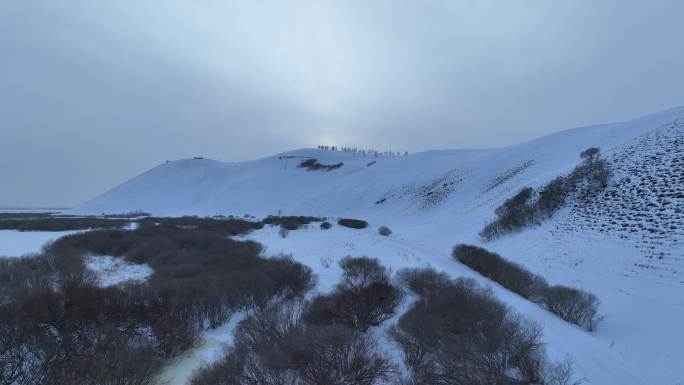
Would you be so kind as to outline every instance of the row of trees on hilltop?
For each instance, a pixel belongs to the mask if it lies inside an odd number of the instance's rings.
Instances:
[[[353,147],[320,145],[316,147],[321,150],[336,151],[346,152],[351,153],[355,155],[366,156],[372,156],[376,157],[383,156],[402,156],[408,155],[408,151],[403,152],[387,150],[383,151],[379,151],[374,149],[364,149]]]

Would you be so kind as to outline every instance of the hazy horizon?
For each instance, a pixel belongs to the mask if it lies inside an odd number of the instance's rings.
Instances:
[[[67,207],[76,205],[168,159],[202,156],[228,161],[248,160],[317,144],[368,147],[414,152],[448,148],[489,148],[516,144],[564,129],[627,120],[684,104],[684,51],[677,48],[684,33],[684,3],[672,0],[641,1],[567,2],[446,1],[310,2],[241,1],[226,3],[213,0],[117,1],[56,3],[34,0],[10,0],[0,3],[0,139],[0,207]]]

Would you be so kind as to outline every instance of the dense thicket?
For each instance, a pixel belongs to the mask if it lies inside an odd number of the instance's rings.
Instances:
[[[583,161],[569,175],[557,177],[536,192],[530,187],[526,187],[507,200],[495,210],[496,219],[484,227],[479,236],[486,241],[491,240],[501,235],[510,233],[523,228],[531,224],[539,223],[547,218],[551,217],[563,204],[570,194],[577,194],[579,199],[589,199],[599,192],[607,187],[611,172],[610,166],[606,160],[600,157],[600,150],[596,148],[590,148],[579,154]]]
[[[277,225],[284,229],[289,230],[296,230],[300,228],[313,222],[321,222],[323,219],[317,217],[305,216],[268,216],[261,221],[265,224],[272,225]]]
[[[263,228],[265,222],[259,221],[249,221],[232,217],[226,218],[212,218],[192,216],[184,216],[182,217],[150,217],[137,221],[141,225],[164,225],[170,227],[177,227],[185,229],[195,229],[213,232],[219,234],[226,236],[233,236],[247,233],[254,230]]]
[[[0,230],[37,231],[57,231],[80,230],[102,228],[119,228],[131,222],[127,219],[117,218],[87,217],[60,217],[42,216],[40,217],[18,218],[8,218],[0,219]]]
[[[591,332],[602,318],[598,313],[600,302],[594,294],[583,290],[559,285],[555,286],[549,286],[545,279],[529,271],[522,266],[507,260],[497,254],[480,247],[468,245],[457,245],[453,250],[452,255],[455,259],[486,277],[498,283],[509,290],[539,304],[566,321],[573,323]]]
[[[308,306],[304,317],[309,323],[318,325],[331,324],[340,324],[359,331],[364,332],[372,326],[377,326],[393,316],[397,307],[403,298],[402,291],[390,282],[389,272],[377,260],[366,257],[355,258],[347,257],[340,261],[340,266],[343,271],[342,283],[338,284],[332,293],[315,297]]]
[[[269,216],[259,221],[249,221],[232,217],[200,217],[194,216],[172,217],[153,217],[145,213],[140,212],[97,216],[83,216],[55,215],[47,213],[29,214],[0,213],[0,230],[39,231],[58,231],[96,229],[116,229],[132,223],[145,224],[161,224],[190,229],[200,229],[220,233],[226,235],[233,235],[244,234],[252,230],[261,229],[265,225],[276,225],[288,230],[295,230],[314,222],[321,222],[321,218],[306,216]]]
[[[44,255],[31,259],[4,261],[0,268],[0,384],[146,384],[165,361],[191,346],[201,331],[227,320],[236,309],[267,306],[275,298],[288,300],[299,297],[313,285],[313,277],[310,269],[287,258],[259,258],[261,247],[258,243],[235,241],[224,236],[236,228],[221,227],[213,231],[179,226],[170,220],[160,222],[143,221],[136,231],[99,230],[63,237],[49,246]],[[83,258],[87,254],[120,256],[131,262],[148,264],[155,270],[146,283],[121,287],[99,288],[84,265]]]
[[[401,380],[400,384],[456,385],[525,384],[552,385],[566,385],[574,383],[571,365],[567,362],[556,364],[548,362],[541,341],[541,328],[515,315],[505,306],[494,298],[490,291],[479,287],[471,280],[462,279],[450,280],[446,275],[428,268],[400,270],[401,281],[420,297],[389,331],[390,336],[397,344],[403,353],[404,363],[409,370],[409,378]]]
[[[358,384],[362,385],[385,384],[395,379],[396,370],[387,358],[380,353],[374,335],[365,332],[370,325],[377,325],[393,313],[401,294],[398,289],[390,285],[388,271],[375,260],[365,258],[345,258],[340,264],[344,272],[342,281],[331,294],[320,296],[309,302],[297,301],[287,301],[276,303],[242,322],[237,328],[235,343],[224,358],[216,363],[199,371],[192,380],[193,385],[309,384],[313,385],[342,384]],[[321,302],[329,300],[336,303],[335,307],[326,307],[321,314]],[[377,288],[377,284],[387,285],[394,290],[386,297],[387,292]]]
[[[459,279],[446,284],[441,282],[437,289],[426,291],[400,319],[397,325],[391,329],[390,334],[404,352],[404,362],[411,372],[410,384],[432,384],[475,385],[526,383],[543,384],[544,354],[540,337],[540,328],[515,316],[489,292],[476,286],[473,281]],[[435,277],[435,274],[421,274],[422,277]]]

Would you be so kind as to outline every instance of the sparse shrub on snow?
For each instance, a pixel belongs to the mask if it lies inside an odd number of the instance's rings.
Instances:
[[[326,222],[322,222],[320,226],[321,229],[326,230],[330,229],[332,226],[333,225],[329,222],[325,221]]]
[[[534,211],[528,203],[534,191],[531,187],[525,187],[519,191],[516,195],[508,199],[500,206],[495,211],[497,219],[484,227],[480,234],[481,237],[487,240],[493,239],[499,234],[512,232],[514,230],[525,226],[534,218]]]
[[[545,219],[551,217],[557,210],[561,208],[567,197],[572,193],[578,193],[579,199],[591,199],[594,195],[608,186],[608,182],[612,174],[610,166],[606,160],[600,157],[600,148],[591,148],[583,151],[580,155],[583,160],[569,175],[557,177],[547,184],[541,187],[537,193],[530,187],[523,188],[514,196],[508,199],[495,210],[496,219],[485,226],[478,235],[487,242],[501,235],[513,232],[533,224],[538,224]]]
[[[355,219],[343,218],[338,220],[338,224],[342,226],[343,226],[356,229],[363,229],[367,227],[369,223],[363,220]]]
[[[386,226],[381,226],[378,230],[379,235],[384,236],[388,236],[392,234],[392,231]]]

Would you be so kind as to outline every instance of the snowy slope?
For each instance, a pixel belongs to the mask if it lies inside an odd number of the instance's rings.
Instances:
[[[631,121],[567,130],[515,146],[486,150],[439,150],[398,157],[363,157],[341,152],[303,149],[249,162],[233,163],[191,159],[165,163],[76,208],[74,212],[97,214],[141,210],[161,215],[245,215],[289,214],[363,218],[371,222],[371,228],[360,231],[336,228],[329,232],[313,229],[292,232],[283,239],[268,227],[249,236],[265,244],[269,254],[287,253],[312,266],[319,276],[322,291],[337,281],[338,271],[325,265],[346,255],[369,255],[394,268],[431,265],[454,276],[469,276],[493,287],[497,296],[518,311],[543,325],[550,354],[557,357],[572,356],[590,384],[684,384],[684,373],[678,368],[684,357],[684,241],[684,108],[678,108]],[[537,187],[574,168],[580,161],[578,155],[583,149],[599,146],[616,171],[609,188],[588,206],[571,200],[550,220],[542,225],[483,245],[547,278],[552,283],[561,283],[592,290],[601,300],[606,320],[595,333],[586,333],[558,319],[529,302],[480,277],[452,260],[449,254],[454,243],[482,244],[476,234],[493,216],[493,209],[523,186]],[[308,171],[296,165],[311,157],[324,164],[345,163],[341,168],[330,171]],[[378,237],[376,227],[387,224],[394,232],[391,238]]]
[[[502,198],[523,184],[538,185],[574,167],[579,162],[578,153],[590,146],[600,146],[605,153],[617,152],[630,141],[679,118],[684,120],[684,108],[679,108],[628,122],[567,130],[519,145],[494,150],[450,150],[432,151],[398,157],[360,157],[348,153],[309,149],[298,150],[254,161],[231,163],[202,159],[179,160],[165,163],[76,208],[79,213],[125,212],[139,209],[158,214],[172,215],[187,214],[250,214],[258,216],[278,213],[302,213],[328,215],[367,215],[383,217],[398,217],[408,214],[420,216],[436,206],[442,215],[485,207],[489,209],[499,203]],[[334,171],[307,171],[296,166],[306,158],[316,158],[320,163],[329,164],[344,162],[344,166]],[[374,203],[385,198],[382,204]]]

